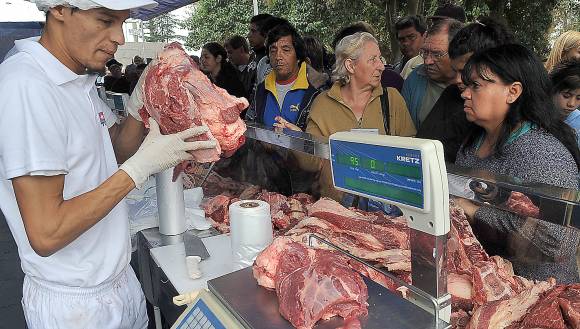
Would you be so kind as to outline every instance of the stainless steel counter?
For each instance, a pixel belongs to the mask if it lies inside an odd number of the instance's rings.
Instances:
[[[208,288],[246,328],[259,329],[293,329],[292,325],[280,316],[278,309],[278,300],[275,293],[257,285],[250,267],[236,272],[208,281]],[[432,315],[374,282],[365,278],[369,294],[368,304],[369,315],[361,319],[361,325],[366,329],[403,329],[407,328],[420,329],[435,328]],[[342,327],[344,321],[340,318],[333,318],[327,321],[320,322],[315,328],[320,329],[328,329]],[[438,328],[446,328],[441,321]]]

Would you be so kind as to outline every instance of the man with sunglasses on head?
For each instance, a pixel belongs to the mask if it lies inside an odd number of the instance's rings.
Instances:
[[[402,94],[406,102],[412,119],[416,127],[419,128],[422,122],[430,112],[444,89],[454,81],[455,73],[451,66],[448,50],[449,43],[455,35],[462,27],[462,23],[453,19],[447,18],[438,20],[427,30],[424,44],[419,51],[419,55],[424,59],[424,64],[417,67],[404,82]]]

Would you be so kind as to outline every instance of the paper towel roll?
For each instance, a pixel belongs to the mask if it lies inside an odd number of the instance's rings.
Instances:
[[[229,207],[230,231],[234,269],[240,269],[252,265],[258,253],[267,247],[272,241],[273,235],[269,203],[259,200],[242,200],[231,204]]]

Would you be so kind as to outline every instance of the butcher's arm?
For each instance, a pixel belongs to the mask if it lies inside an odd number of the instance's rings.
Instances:
[[[124,171],[119,170],[94,190],[85,193],[68,200],[64,200],[63,194],[65,175],[51,176],[23,176],[12,179],[12,183],[19,208],[30,244],[37,254],[44,257],[49,256],[66,246],[102,219],[136,186],[133,181]]]
[[[134,118],[132,115],[128,115],[122,124],[116,124],[109,128],[109,132],[115,153],[116,157],[118,163],[123,163],[135,153],[143,141],[145,129],[143,123]]]

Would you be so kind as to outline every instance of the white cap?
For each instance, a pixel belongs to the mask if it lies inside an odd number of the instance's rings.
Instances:
[[[146,8],[148,9],[156,7],[158,3],[151,0],[26,0],[36,4],[39,10],[46,11],[51,8],[61,5],[70,7],[74,7],[85,10],[96,8],[107,8],[113,10],[124,10],[140,8]]]

